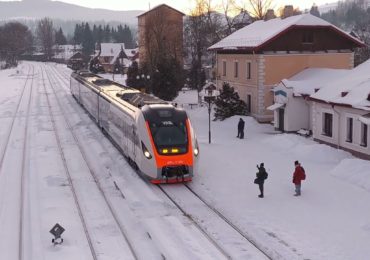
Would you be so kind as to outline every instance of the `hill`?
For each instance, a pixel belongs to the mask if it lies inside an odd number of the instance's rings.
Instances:
[[[0,16],[2,20],[17,19],[38,19],[46,17],[53,19],[88,21],[117,21],[128,24],[135,25],[137,24],[137,16],[144,11],[139,10],[131,11],[116,11],[104,9],[94,9],[66,3],[58,1],[38,0],[28,0],[24,1],[18,1],[0,2]]]

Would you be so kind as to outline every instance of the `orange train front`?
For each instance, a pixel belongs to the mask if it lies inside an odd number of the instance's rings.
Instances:
[[[148,177],[152,183],[170,183],[191,181],[193,176],[196,171],[197,162],[199,158],[199,147],[193,129],[185,111],[174,107],[171,105],[157,104],[145,106],[141,109],[143,118],[139,117],[138,124],[142,132],[142,150],[144,157],[138,166],[142,173]]]

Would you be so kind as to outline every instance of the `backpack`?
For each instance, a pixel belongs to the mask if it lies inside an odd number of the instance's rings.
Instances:
[[[268,174],[265,170],[264,179],[266,180],[268,178]]]
[[[301,166],[300,166],[302,170],[303,174],[302,176],[302,180],[305,180],[306,178],[306,176],[304,168]]]

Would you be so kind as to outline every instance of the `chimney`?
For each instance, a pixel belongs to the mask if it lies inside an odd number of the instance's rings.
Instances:
[[[283,18],[286,18],[294,15],[294,12],[293,5],[287,5],[284,7],[283,14]]]
[[[273,9],[268,9],[265,15],[265,19],[264,20],[266,21],[276,18],[276,16]]]

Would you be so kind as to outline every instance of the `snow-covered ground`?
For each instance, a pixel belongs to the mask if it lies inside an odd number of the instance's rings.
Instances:
[[[70,260],[93,259],[93,250],[97,259],[223,259],[222,249],[231,259],[266,259],[263,255],[208,209],[182,185],[163,185],[164,190],[187,212],[182,213],[164,194],[159,188],[144,181],[133,171],[125,160],[71,96],[69,92],[68,69],[61,65],[23,62],[17,69],[0,71],[0,259],[25,259],[66,259]],[[273,259],[370,259],[370,162],[358,159],[347,153],[296,135],[276,133],[271,125],[258,123],[250,117],[243,117],[246,122],[245,140],[236,139],[238,117],[233,117],[221,122],[212,122],[212,143],[208,145],[208,113],[206,107],[186,108],[197,134],[201,155],[199,171],[189,187],[227,218],[237,228]],[[302,183],[302,197],[294,197],[294,186],[291,180],[295,160],[299,160],[305,168],[307,179]],[[256,165],[263,162],[270,176],[265,183],[265,199],[258,198],[258,188],[253,182],[257,170]],[[50,229],[57,222],[66,228],[63,244],[55,246],[51,243]],[[25,85],[26,75],[32,73],[33,77]],[[187,98],[180,95],[175,102],[180,103]],[[23,173],[23,193],[20,187]],[[17,106],[23,92],[22,103]],[[214,245],[210,238],[216,242],[220,248]]]

